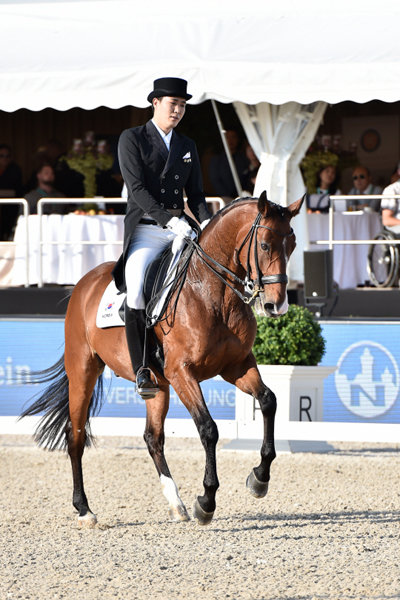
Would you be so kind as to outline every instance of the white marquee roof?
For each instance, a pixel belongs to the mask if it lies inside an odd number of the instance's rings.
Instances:
[[[364,102],[377,98],[388,102],[400,100],[399,3],[389,0],[368,3],[363,0],[336,0],[322,2],[317,0],[188,0],[184,2],[129,0],[0,0],[0,110],[13,111],[23,107],[35,110],[51,107],[62,110],[77,106],[89,109],[102,105],[114,108],[129,105],[144,107],[154,79],[161,76],[180,76],[188,79],[194,104],[212,98],[224,102],[239,100],[253,105],[262,101],[279,104],[294,100],[303,104],[321,100],[333,103],[348,100]]]

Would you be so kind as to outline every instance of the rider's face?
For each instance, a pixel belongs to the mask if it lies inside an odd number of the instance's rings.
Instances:
[[[176,127],[184,115],[186,106],[186,100],[176,97],[171,97],[167,96],[159,99],[157,98],[153,99],[154,113],[154,119],[157,124],[165,133],[169,133],[174,127]]]

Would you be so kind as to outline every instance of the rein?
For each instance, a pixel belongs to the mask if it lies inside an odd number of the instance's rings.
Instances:
[[[288,283],[288,278],[286,274],[277,274],[264,276],[261,271],[259,264],[257,248],[257,232],[259,228],[265,228],[280,236],[287,237],[294,234],[292,227],[289,233],[283,233],[268,226],[259,224],[263,215],[259,212],[250,229],[238,250],[235,250],[239,265],[243,267],[240,262],[239,255],[245,244],[249,241],[247,256],[246,274],[244,280],[240,278],[233,272],[229,269],[221,264],[206,253],[197,242],[193,240],[189,242],[195,249],[199,257],[208,268],[226,285],[246,304],[251,304],[259,295],[264,285],[278,283]],[[226,279],[214,266],[228,275],[236,282],[244,287],[244,295]],[[257,278],[255,280],[251,278],[251,267],[250,263],[251,251],[253,245],[256,274]]]
[[[288,278],[286,274],[278,274],[263,276],[259,264],[257,248],[257,232],[259,228],[263,228],[283,237],[288,237],[294,234],[292,227],[288,233],[283,233],[268,226],[259,224],[263,215],[259,213],[239,248],[235,250],[239,265],[244,269],[239,258],[239,254],[248,241],[246,276],[243,280],[232,271],[207,254],[196,240],[188,240],[188,247],[183,253],[177,265],[177,272],[173,281],[167,281],[161,289],[151,299],[146,307],[147,319],[147,327],[152,327],[155,323],[151,322],[152,307],[156,305],[165,288],[171,285],[166,302],[166,306],[173,294],[177,292],[175,300],[168,312],[158,318],[157,322],[165,321],[171,325],[174,318],[179,296],[185,280],[188,266],[193,253],[196,252],[203,263],[211,271],[246,304],[252,304],[260,294],[264,285],[278,283],[288,283]],[[257,277],[254,281],[251,277],[251,268],[250,261],[252,247],[253,249]],[[229,280],[225,278],[224,274],[230,276],[233,281],[243,286],[244,293],[240,292]]]

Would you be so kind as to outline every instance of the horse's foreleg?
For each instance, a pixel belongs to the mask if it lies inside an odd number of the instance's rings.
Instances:
[[[155,397],[146,401],[147,415],[144,437],[149,453],[152,458],[158,473],[163,493],[168,502],[169,508],[169,514],[172,520],[177,521],[186,521],[190,519],[185,506],[181,499],[176,485],[171,475],[164,453],[164,423],[168,409],[169,403],[169,386],[160,384],[160,390]]]
[[[69,407],[70,419],[67,426],[67,438],[68,452],[71,462],[73,481],[73,505],[78,512],[78,524],[81,526],[94,527],[97,521],[96,515],[90,510],[84,489],[82,467],[82,456],[84,451],[86,440],[86,424],[88,417],[88,411],[93,391],[98,377],[101,371],[97,357],[92,357],[85,369],[82,364],[78,365],[75,361],[74,368],[67,371],[69,379]]]
[[[211,522],[216,506],[215,498],[219,483],[217,475],[216,462],[216,446],[218,439],[218,429],[207,408],[199,385],[190,375],[185,373],[178,377],[174,374],[171,383],[179,397],[189,411],[197,427],[201,441],[205,450],[206,456],[205,474],[203,479],[204,493],[202,496],[198,496],[194,505],[194,516],[202,526]]]
[[[274,428],[276,408],[276,396],[262,381],[258,370],[255,363],[254,357],[250,357],[246,362],[235,370],[230,369],[229,372],[221,374],[226,380],[234,384],[242,391],[253,396],[258,400],[263,417],[264,430],[263,435],[263,441],[260,453],[261,457],[260,464],[252,470],[247,479],[246,485],[252,495],[258,498],[264,497],[267,493],[268,489],[268,483],[270,479],[270,466],[276,455],[274,437]]]

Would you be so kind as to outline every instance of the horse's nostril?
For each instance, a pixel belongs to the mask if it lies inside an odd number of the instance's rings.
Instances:
[[[264,310],[267,312],[271,312],[269,313],[275,312],[275,305],[272,303],[265,303],[264,306]]]

